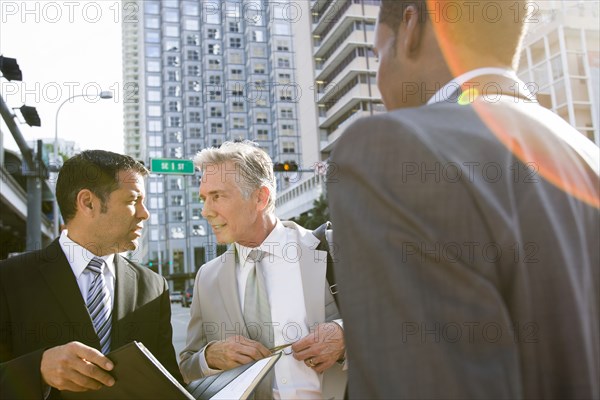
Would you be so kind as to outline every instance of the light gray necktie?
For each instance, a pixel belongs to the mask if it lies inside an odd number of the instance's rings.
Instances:
[[[258,341],[268,348],[273,348],[273,334],[271,312],[267,292],[263,275],[263,270],[260,262],[266,254],[260,250],[253,249],[248,256],[248,259],[252,261],[245,288],[244,305],[244,317],[247,327],[250,327],[249,331],[249,335],[252,340]]]
[[[110,297],[103,273],[105,263],[100,257],[94,257],[90,262],[86,269],[92,274],[92,279],[87,296],[86,303],[94,328],[100,340],[102,354],[106,354],[110,351],[111,343],[111,318],[112,314]]]
[[[272,348],[274,340],[271,314],[265,282],[263,275],[263,269],[259,262],[268,254],[260,250],[253,249],[248,256],[248,260],[252,261],[245,288],[244,305],[244,318],[250,339],[255,340],[263,344],[268,349]],[[254,392],[254,399],[272,399],[272,394],[274,375],[274,370],[270,371]]]

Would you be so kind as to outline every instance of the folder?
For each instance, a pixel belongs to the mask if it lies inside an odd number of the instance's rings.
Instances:
[[[107,354],[108,358],[114,363],[114,368],[110,373],[115,379],[115,384],[111,387],[105,386],[96,391],[76,392],[62,391],[61,395],[65,400],[134,399],[208,400],[212,398],[219,399],[247,399],[262,380],[272,368],[279,358],[281,353],[207,377],[194,381],[185,387],[179,383],[142,343],[134,341]]]

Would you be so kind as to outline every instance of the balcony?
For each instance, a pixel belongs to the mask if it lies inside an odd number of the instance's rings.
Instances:
[[[359,83],[337,100],[333,96],[329,98],[329,101],[335,101],[335,104],[327,112],[327,116],[319,120],[321,128],[326,128],[330,126],[346,112],[350,110],[362,100],[379,100],[381,97],[376,85],[365,83]]]

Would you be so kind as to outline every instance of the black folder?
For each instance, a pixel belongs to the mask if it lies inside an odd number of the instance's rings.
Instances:
[[[108,358],[115,364],[111,373],[117,382],[111,387],[106,386],[96,391],[76,392],[62,391],[61,396],[67,400],[73,399],[90,400],[108,399],[112,400],[129,399],[143,399],[206,400],[211,398],[238,378],[245,374],[252,378],[242,387],[243,391],[238,398],[247,399],[280,357],[280,352],[266,359],[253,362],[245,365],[194,381],[185,387],[178,382],[142,343],[134,341],[107,354]],[[265,364],[258,368],[251,368],[257,363]]]

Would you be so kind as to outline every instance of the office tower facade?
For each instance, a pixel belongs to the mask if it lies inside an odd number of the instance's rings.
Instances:
[[[357,118],[385,111],[375,79],[378,63],[372,51],[375,26],[380,4],[379,0],[314,0],[309,3],[304,1],[306,9],[303,13],[304,18],[293,28],[300,32],[303,26],[308,26],[311,33],[308,51],[312,54],[311,67],[298,71],[298,77],[307,96],[300,99],[299,104],[302,110],[307,110],[309,106],[316,107],[314,119],[310,120],[303,118],[303,139],[309,141],[311,136],[305,136],[307,132],[316,131],[319,150],[318,161],[327,159],[336,141],[347,127]],[[295,217],[312,209],[314,200],[324,193],[324,176],[316,172],[301,176],[295,184],[279,193],[276,205],[280,216],[284,218]],[[314,166],[311,158],[307,166]],[[309,121],[314,121],[312,126],[307,126]],[[312,85],[307,84],[310,78]]]
[[[541,104],[555,112],[591,140],[600,146],[600,75],[599,2],[593,1],[556,0],[533,2],[529,10],[534,12],[528,19],[529,30],[521,56],[519,75],[524,82],[528,82]]]
[[[203,147],[218,146],[226,140],[253,139],[277,161],[301,161],[301,147],[297,118],[297,89],[294,85],[296,62],[291,35],[295,12],[294,3],[285,1],[275,3],[251,1],[149,0],[140,1],[123,0],[124,14],[138,10],[133,21],[123,20],[123,32],[126,150],[129,154],[148,163],[153,159],[191,159]],[[158,269],[169,280],[172,290],[182,290],[191,283],[198,268],[204,263],[224,251],[226,247],[216,243],[210,227],[201,215],[202,205],[198,196],[200,174],[189,175],[169,175],[151,174],[147,181],[147,203],[151,216],[147,224],[140,249],[133,257]],[[285,186],[286,182],[279,178],[280,185]]]

